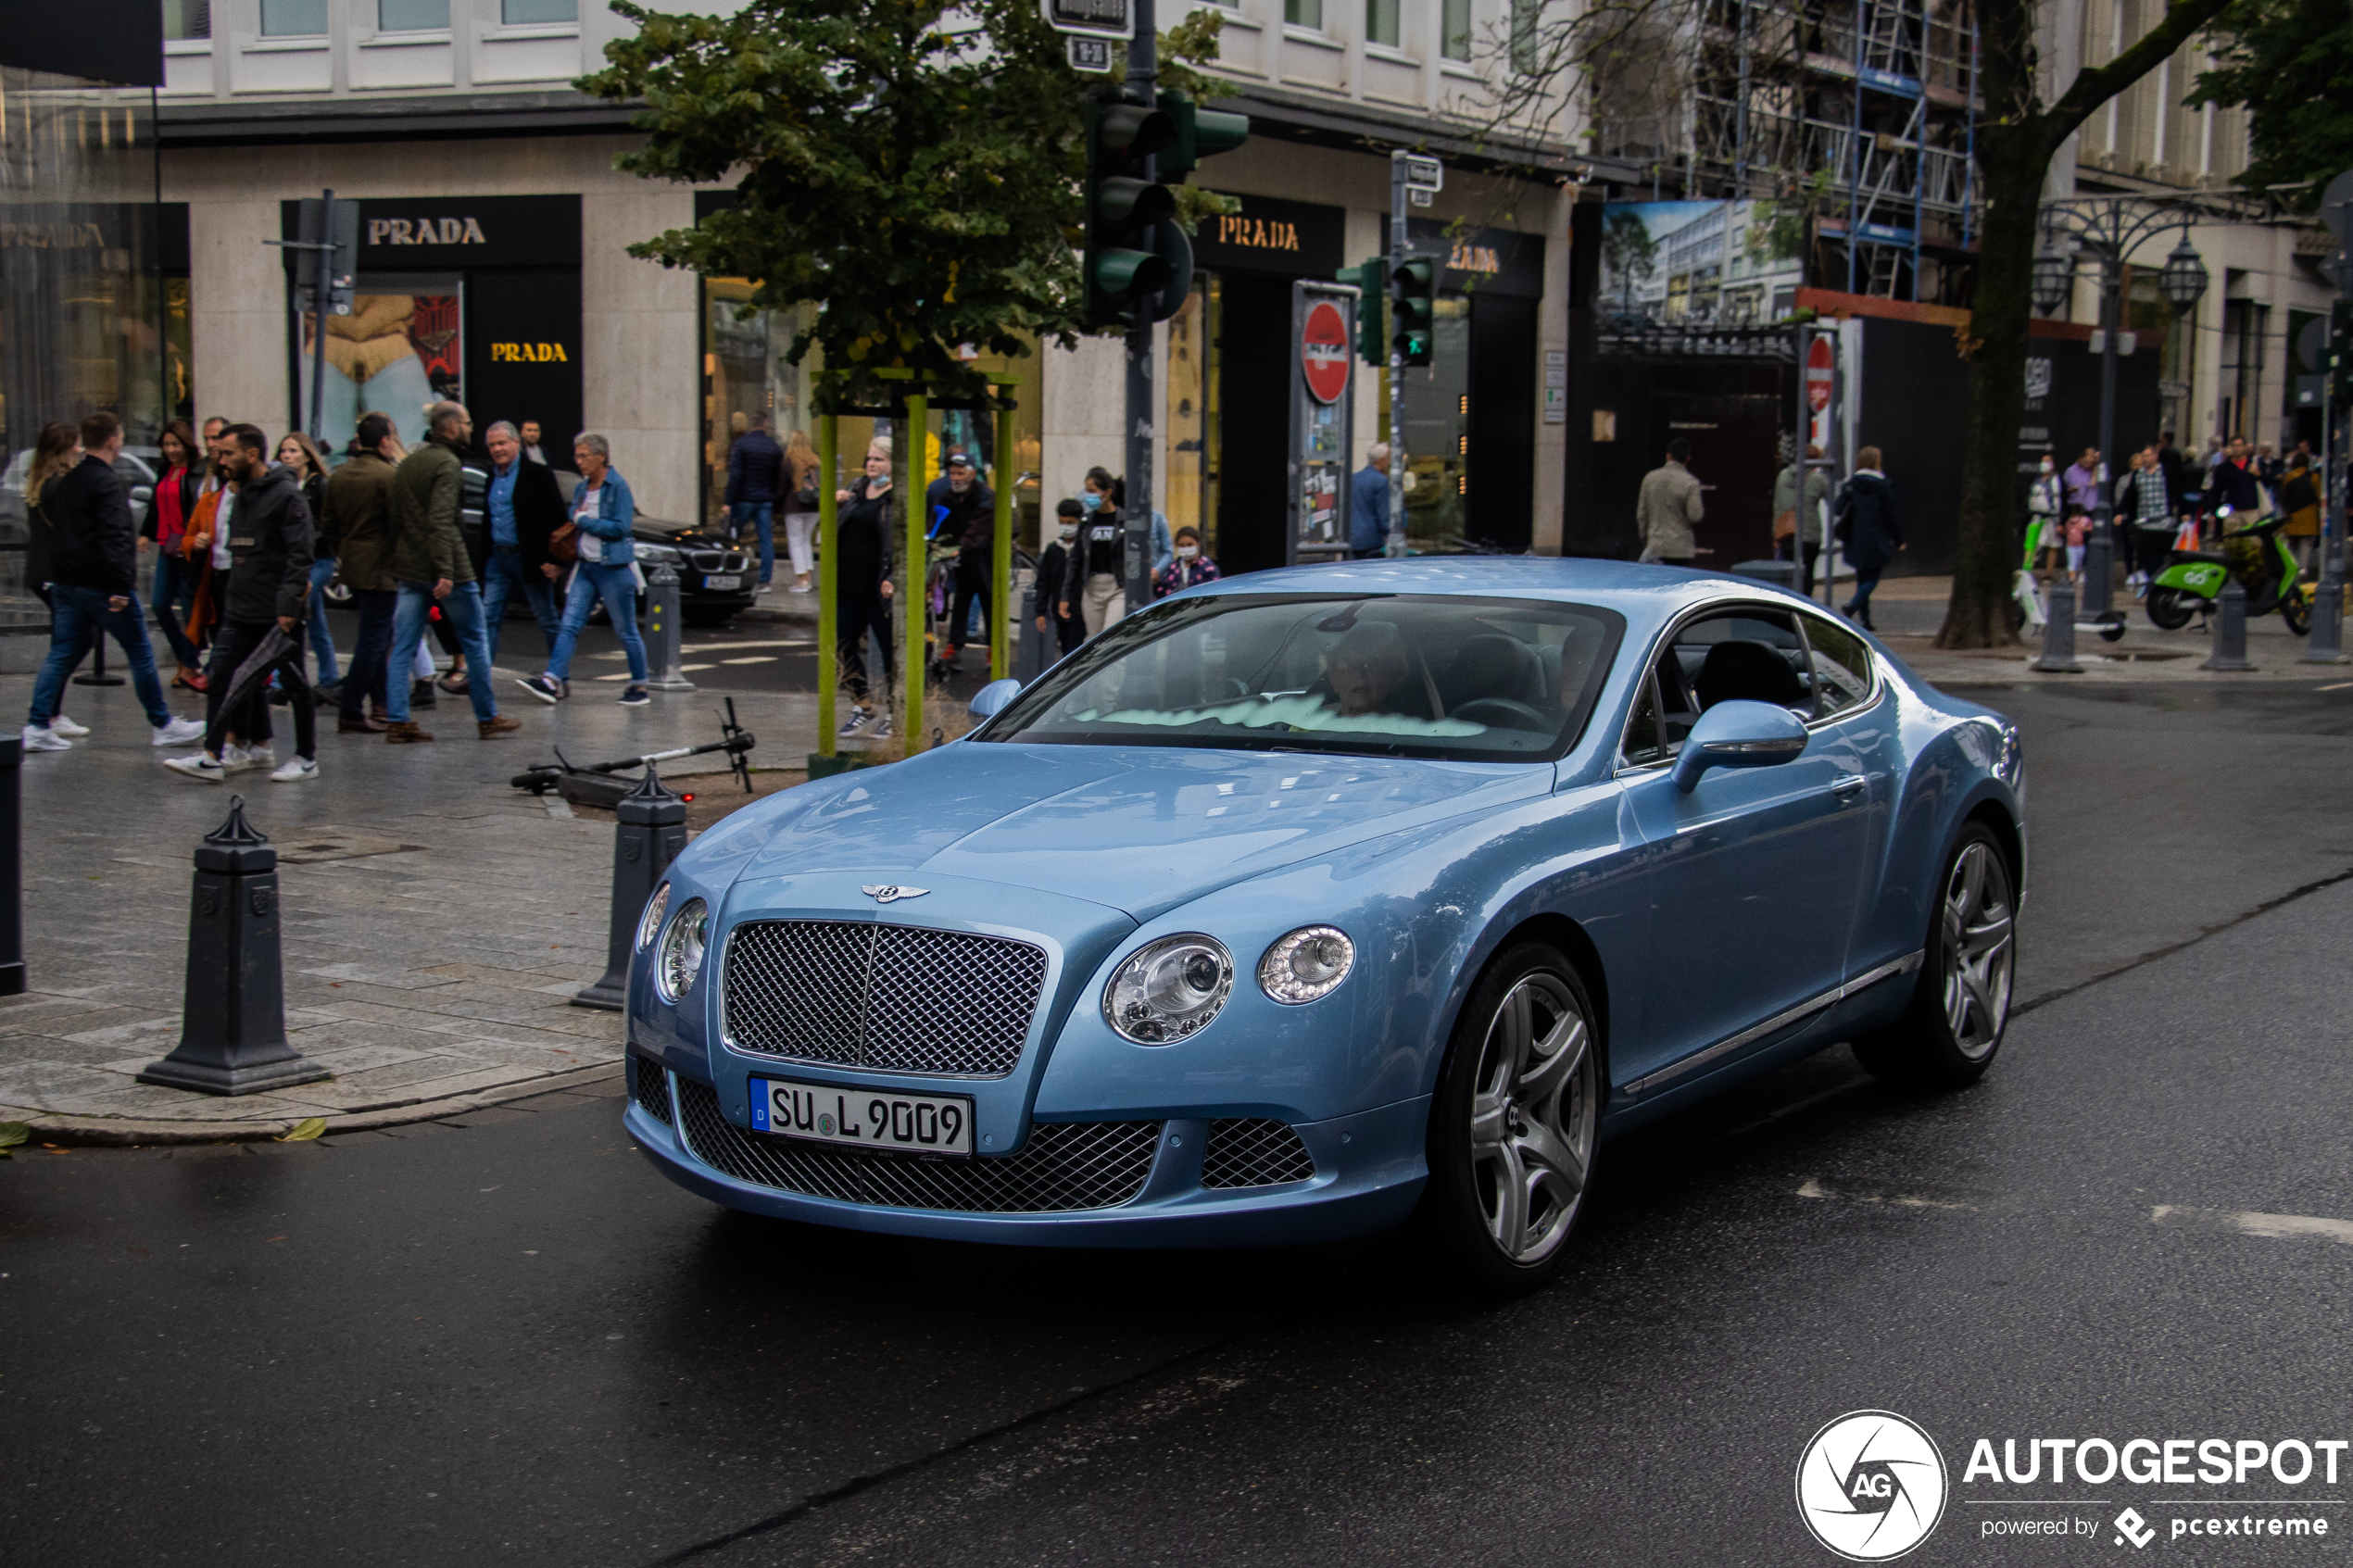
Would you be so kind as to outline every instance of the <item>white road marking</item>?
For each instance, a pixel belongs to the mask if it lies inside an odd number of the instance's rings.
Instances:
[[[2317,686],[2313,690],[2321,692],[2325,692],[2342,690],[2353,688],[2353,682],[2346,682]]]
[[[2321,1237],[2353,1246],[2353,1222],[2326,1218],[2160,1205],[2153,1207],[2151,1218],[2156,1224],[2181,1223],[2234,1230],[2246,1235],[2269,1238]]]
[[[749,649],[795,646],[805,646],[814,641],[813,635],[791,638],[762,640],[750,640],[716,645],[690,646],[682,646],[682,653],[701,655],[737,652]]]
[[[756,655],[751,657],[729,659],[719,661],[727,665],[742,665],[756,664],[777,661],[778,656],[773,655]]]
[[[568,802],[552,790],[540,796],[540,801],[551,817],[569,820],[574,818],[575,814]]]
[[[1797,1191],[1796,1196],[1811,1198],[1822,1198],[1916,1208],[1974,1210],[1977,1205],[1913,1196],[1869,1194],[1826,1188],[1816,1179],[1809,1178]]]

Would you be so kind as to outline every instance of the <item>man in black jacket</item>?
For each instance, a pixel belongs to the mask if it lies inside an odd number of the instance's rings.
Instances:
[[[933,533],[936,537],[955,539],[959,547],[954,569],[954,595],[944,641],[943,661],[956,666],[975,601],[981,605],[984,625],[994,609],[990,597],[995,523],[995,496],[992,488],[978,479],[973,458],[959,449],[947,455],[944,476],[932,483],[927,494],[927,504],[935,512],[947,512]]]
[[[747,429],[730,446],[726,465],[727,479],[724,497],[731,537],[740,539],[746,525],[755,528],[760,545],[760,582],[764,587],[772,577],[774,558],[774,513],[787,486],[783,451],[770,433],[768,413],[760,410],[748,416]]]
[[[272,759],[270,707],[262,683],[245,668],[271,642],[277,651],[264,656],[290,697],[297,755],[271,773],[273,782],[299,782],[317,778],[315,709],[304,669],[301,641],[316,534],[314,521],[298,485],[287,470],[269,467],[267,436],[256,426],[238,423],[223,433],[229,478],[235,487],[218,515],[228,540],[232,563],[208,672],[208,719],[204,750],[195,757],[168,759],[167,766],[184,776],[217,784],[230,770],[221,754],[227,732],[245,736],[245,767],[267,767]],[[242,673],[251,682],[248,695],[233,706],[228,701]]]
[[[156,746],[183,745],[201,731],[193,721],[175,718],[167,706],[136,594],[136,535],[126,492],[112,465],[122,445],[121,421],[111,412],[99,411],[81,421],[82,461],[48,483],[40,499],[52,528],[48,574],[52,610],[52,644],[38,677],[22,741],[27,751],[69,750],[69,741],[52,733],[67,678],[98,629],[113,636],[127,657],[135,693],[150,721]]]
[[[560,626],[552,588],[562,569],[547,554],[548,536],[567,521],[561,495],[551,469],[525,458],[519,433],[512,423],[501,420],[489,426],[484,444],[493,465],[485,499],[490,546],[484,574],[484,609],[490,650],[495,660],[510,598],[518,592],[523,596],[552,655]]]

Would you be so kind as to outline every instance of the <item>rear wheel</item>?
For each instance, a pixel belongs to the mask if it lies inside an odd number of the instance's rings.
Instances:
[[[1514,946],[1492,963],[1471,995],[1441,1067],[1428,1141],[1430,1178],[1417,1219],[1441,1251],[1487,1292],[1517,1292],[1541,1286],[1556,1272],[1587,1192],[1596,1152],[1601,1081],[1591,1003],[1578,972],[1554,947],[1533,941]]]
[[[2291,633],[2301,636],[2309,634],[2313,606],[2312,599],[2302,586],[2290,586],[2281,603],[2279,610]]]
[[[2177,631],[2186,626],[2191,620],[2195,602],[2177,589],[2163,587],[2151,587],[2144,603],[2149,619],[2159,630]]]
[[[1947,864],[1913,1000],[1902,1018],[1890,1027],[1854,1040],[1855,1054],[1866,1069],[1884,1080],[1920,1087],[1958,1088],[1981,1077],[1999,1049],[2009,1014],[2015,962],[2016,901],[2012,871],[1994,834],[1974,822],[1964,828]]]

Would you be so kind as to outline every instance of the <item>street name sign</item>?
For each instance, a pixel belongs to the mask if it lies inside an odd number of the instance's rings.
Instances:
[[[1135,34],[1135,18],[1130,0],[1040,0],[1041,13],[1048,26],[1061,32],[1132,41]]]

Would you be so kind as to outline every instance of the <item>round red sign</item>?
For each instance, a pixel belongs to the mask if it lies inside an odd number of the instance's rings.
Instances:
[[[1350,339],[1347,320],[1334,301],[1321,300],[1311,306],[1302,331],[1301,346],[1302,365],[1308,391],[1320,403],[1330,404],[1338,401],[1347,388],[1350,372]]]
[[[1833,347],[1828,336],[1817,336],[1810,345],[1805,375],[1808,406],[1813,412],[1819,413],[1827,409],[1831,398],[1833,380]]]

